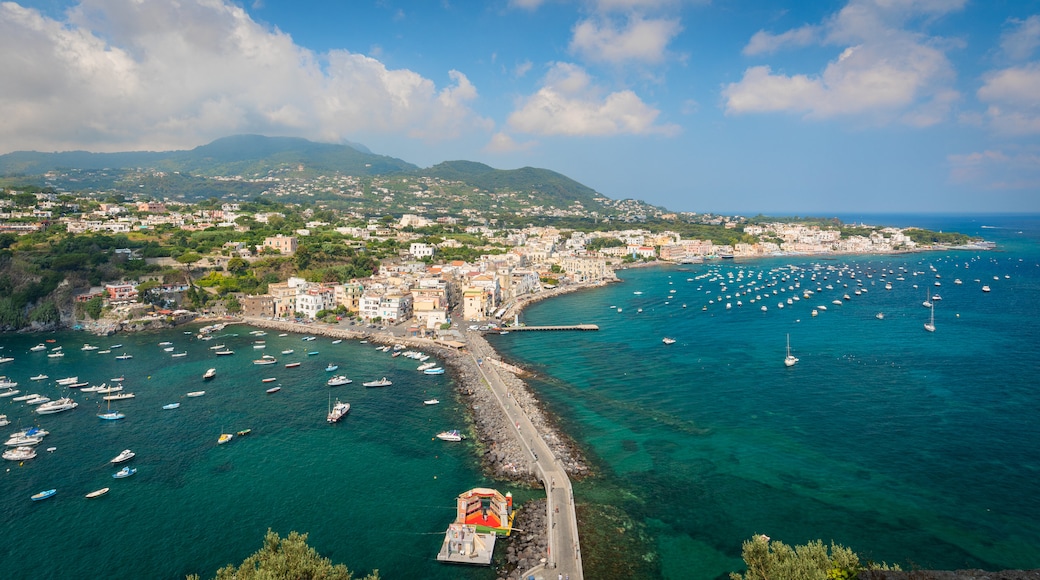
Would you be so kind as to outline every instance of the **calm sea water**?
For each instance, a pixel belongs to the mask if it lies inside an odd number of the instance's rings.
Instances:
[[[12,422],[2,434],[35,423],[52,432],[41,445],[38,457],[21,465],[3,460],[0,476],[0,578],[182,578],[190,572],[210,576],[221,566],[240,561],[259,548],[268,527],[284,535],[293,530],[310,533],[309,543],[325,556],[358,572],[379,569],[385,578],[493,578],[490,569],[447,567],[434,560],[446,527],[454,517],[454,496],[477,485],[510,489],[482,478],[471,443],[447,444],[431,437],[442,430],[466,427],[463,407],[455,401],[449,375],[429,376],[416,372],[417,361],[376,351],[374,345],[345,342],[334,346],[328,338],[304,343],[299,335],[265,335],[266,349],[252,349],[251,327],[233,326],[209,343],[177,330],[102,338],[75,332],[0,336],[1,352],[17,359],[0,367],[24,393],[37,392],[55,398],[65,392],[54,381],[74,374],[95,384],[125,375],[124,386],[137,398],[111,404],[128,416],[112,423],[97,418],[101,395],[72,392],[81,407],[66,413],[38,417],[22,403],[0,398],[0,409]],[[135,451],[136,476],[118,480],[110,476],[119,469],[108,461],[126,447]],[[348,417],[335,426],[325,422],[330,394],[353,405]],[[325,387],[328,363],[337,363],[354,384],[333,388]],[[47,338],[64,347],[67,356],[56,360],[28,349]],[[106,355],[79,350],[86,340],[103,348],[122,342],[123,346]],[[219,433],[251,429],[251,433],[218,447]],[[386,376],[395,383],[387,388],[364,388],[360,383]],[[31,503],[30,494],[52,488],[59,490],[52,499]],[[264,367],[251,364],[264,352],[278,357],[278,364]],[[263,377],[276,377],[283,390],[267,396]],[[223,342],[237,354],[218,358],[209,347]],[[173,358],[158,343],[168,341],[187,357]],[[108,495],[88,501],[83,494],[110,486]],[[218,370],[216,379],[204,383],[201,376],[209,366]],[[163,404],[181,401],[179,409],[162,411]],[[442,404],[424,407],[423,400],[436,397]],[[30,381],[39,372],[51,376],[48,381]],[[205,390],[203,397],[186,398],[187,392]],[[114,360],[122,352],[133,354],[132,360]],[[288,370],[283,364],[299,360],[302,366]]]
[[[539,372],[535,387],[571,433],[588,448],[600,467],[601,476],[577,486],[575,494],[589,506],[619,506],[652,540],[649,570],[662,578],[711,578],[742,568],[740,542],[760,532],[792,545],[819,538],[852,547],[862,558],[927,568],[1040,568],[1040,432],[1037,370],[1040,366],[1040,218],[1002,217],[866,216],[864,222],[919,226],[981,235],[1000,244],[995,252],[944,251],[893,256],[790,257],[620,271],[622,283],[537,304],[523,314],[529,324],[596,323],[602,330],[592,333],[515,333],[493,338],[497,349]],[[921,302],[936,293],[934,334],[923,330],[930,314]],[[787,369],[783,363],[788,335],[799,364]],[[816,294],[788,305],[785,300],[809,289]],[[586,561],[608,557],[586,551]]]

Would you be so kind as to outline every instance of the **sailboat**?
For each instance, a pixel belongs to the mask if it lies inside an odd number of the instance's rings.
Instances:
[[[924,324],[924,329],[929,332],[935,332],[934,315],[934,303],[930,308],[931,312],[930,313],[930,317],[929,322]]]
[[[106,413],[100,413],[96,416],[104,420],[117,420],[125,418],[125,414],[115,411],[116,412],[111,411],[111,399],[107,397],[104,397],[108,404]]]
[[[785,366],[790,367],[796,364],[800,360],[791,354],[789,333],[787,336],[787,353],[784,362]]]

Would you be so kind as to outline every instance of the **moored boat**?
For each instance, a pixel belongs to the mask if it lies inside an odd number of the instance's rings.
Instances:
[[[332,364],[328,364],[325,370],[327,372],[333,372],[339,369],[338,365]]]
[[[35,458],[37,454],[35,448],[30,446],[20,446],[3,452],[2,456],[4,460],[19,461],[23,461]]]
[[[344,385],[352,383],[352,380],[348,378],[344,375],[338,375],[331,378],[327,381],[327,386],[331,387]]]
[[[102,399],[106,401],[123,400],[128,399],[135,398],[135,393],[123,392],[103,396]]]
[[[663,344],[670,345],[675,343],[676,341],[675,339],[667,337],[664,337],[662,340]]]
[[[362,385],[368,387],[386,387],[392,385],[391,381],[385,377],[384,377],[379,380],[366,382]]]
[[[458,429],[442,432],[436,435],[436,438],[445,441],[457,442],[462,440],[463,437]]]
[[[285,365],[285,368],[295,368],[300,366],[302,364],[299,362],[292,362],[294,363],[289,363]]]
[[[277,392],[281,390],[281,386],[276,386],[268,389],[266,391],[267,394],[272,394]]]
[[[259,359],[252,360],[254,365],[269,365],[274,364],[278,361],[276,358],[270,355],[264,355]]]
[[[427,375],[440,375],[445,373],[445,369],[441,367],[435,367],[427,369],[421,372]]]
[[[99,497],[104,495],[109,492],[110,488],[106,487],[101,489],[91,492],[85,495],[86,498],[90,499]]]
[[[161,406],[163,410],[170,410],[178,408],[180,405],[179,401],[178,402],[172,403]]]
[[[125,449],[117,455],[117,456],[110,460],[110,463],[116,464],[120,463],[125,462],[131,459],[136,455],[133,451],[129,449]]]
[[[341,402],[337,400],[336,404],[331,409],[327,417],[327,422],[332,423],[336,423],[346,416],[350,409],[350,404],[348,403]]]
[[[218,439],[218,445],[225,444],[229,442],[233,439],[233,435],[229,433],[222,433]]]
[[[50,498],[56,493],[56,489],[49,489],[51,490],[42,491],[32,495],[31,498],[32,501],[38,501]]]
[[[424,405],[434,405],[439,404],[439,400],[437,399],[430,399],[424,401]]]
[[[278,379],[275,377],[266,377],[268,378],[263,378],[261,382],[264,383],[268,383],[276,381]]]
[[[205,391],[193,391],[195,392],[190,392],[185,396],[190,397],[199,397],[205,395]]]
[[[213,379],[216,375],[216,369],[214,368],[210,368],[203,374],[202,378],[205,380],[209,380]]]
[[[77,408],[78,404],[70,398],[66,397],[42,404],[36,409],[36,413],[41,414],[53,414]]]
[[[129,477],[137,473],[137,468],[133,468],[128,466],[124,467],[112,476],[114,478],[124,478]]]

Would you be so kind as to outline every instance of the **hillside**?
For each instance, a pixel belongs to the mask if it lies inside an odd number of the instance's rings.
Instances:
[[[512,191],[531,194],[535,193],[543,204],[561,207],[568,207],[576,201],[589,208],[600,206],[604,198],[594,190],[563,175],[550,170],[528,167],[512,170],[501,170],[479,163],[467,161],[448,161],[421,171],[421,175],[452,181],[462,181],[472,186],[492,192]]]

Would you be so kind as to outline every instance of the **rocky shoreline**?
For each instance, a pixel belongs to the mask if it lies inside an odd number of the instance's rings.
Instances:
[[[527,501],[518,512],[514,524],[514,530],[505,551],[505,563],[499,568],[504,568],[505,574],[499,574],[496,580],[523,580],[525,572],[541,564],[547,553],[547,543],[546,500],[541,499]]]

